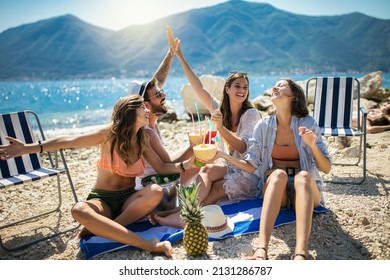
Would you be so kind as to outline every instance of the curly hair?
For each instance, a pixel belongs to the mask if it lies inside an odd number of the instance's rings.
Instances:
[[[136,117],[137,119],[136,109],[142,106],[144,100],[141,96],[134,94],[123,97],[121,97],[115,105],[112,113],[109,139],[111,139],[111,148],[110,146],[111,159],[113,159],[114,148],[123,161],[128,165],[134,164],[130,158],[131,151],[139,147],[137,156],[137,160],[141,157],[143,153],[147,148],[148,137],[142,128],[136,131]]]
[[[248,88],[249,86],[249,79],[246,73],[239,72],[235,72],[230,75],[227,79],[223,88],[223,94],[220,107],[220,110],[223,116],[223,118],[222,122],[223,126],[229,130],[231,130],[233,124],[231,120],[232,116],[230,108],[230,102],[229,97],[226,90],[226,86],[230,88],[232,84],[235,80],[239,78],[243,78],[247,80],[248,84]],[[246,110],[256,107],[249,101],[249,87],[248,89],[248,94],[242,105],[242,107],[239,113],[239,119],[244,114]]]

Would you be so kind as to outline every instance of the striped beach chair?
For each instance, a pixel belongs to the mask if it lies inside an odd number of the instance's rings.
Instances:
[[[28,216],[16,221],[10,222],[0,226],[0,230],[6,228],[52,213],[59,211],[62,203],[60,176],[66,174],[75,203],[78,200],[66,162],[62,149],[57,151],[47,152],[48,161],[47,167],[43,165],[40,153],[23,155],[18,157],[6,160],[0,160],[0,192],[7,190],[7,187],[38,181],[45,178],[53,176],[57,176],[57,185],[58,195],[55,199],[59,201],[55,208],[41,213],[32,213]],[[37,142],[33,133],[32,126],[34,123],[39,135],[37,140],[44,140],[45,138],[38,116],[33,111],[23,111],[14,113],[0,114],[0,145],[6,145],[10,143],[4,138],[9,135],[26,143],[32,143]],[[71,228],[55,232],[50,235],[45,236],[26,243],[11,247],[5,245],[0,237],[0,245],[4,250],[9,251],[19,250],[69,231],[78,228],[79,223]]]
[[[362,184],[366,178],[366,119],[368,112],[365,108],[360,107],[360,84],[357,78],[351,77],[313,77],[308,80],[306,84],[306,100],[308,100],[310,89],[313,89],[314,95],[314,107],[313,116],[320,128],[322,136],[349,137],[360,137],[359,154],[356,162],[333,162],[334,165],[354,166],[358,166],[362,159],[362,175],[361,179],[353,181],[349,180],[332,180],[328,182],[343,184],[347,184],[351,183]],[[353,104],[355,98],[357,102],[357,108],[354,109],[357,116],[357,120],[358,124],[357,128],[352,128],[352,119],[354,111]]]

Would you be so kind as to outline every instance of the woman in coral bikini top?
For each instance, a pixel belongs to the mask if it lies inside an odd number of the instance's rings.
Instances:
[[[322,137],[318,125],[309,114],[306,104],[304,91],[300,86],[290,79],[280,79],[272,89],[271,100],[275,108],[275,112],[259,121],[253,132],[252,145],[248,148],[248,153],[241,161],[225,154],[218,155],[230,161],[239,168],[259,177],[256,186],[262,190],[263,198],[258,243],[250,259],[268,259],[267,251],[275,221],[281,208],[291,207],[296,212],[296,244],[292,259],[307,259],[309,254],[308,245],[312,221],[313,208],[323,203],[322,191],[323,181],[319,172],[329,173],[331,168],[330,156]]]
[[[156,239],[147,240],[128,230],[124,226],[134,222],[148,214],[161,202],[163,196],[162,187],[154,183],[138,191],[135,190],[135,177],[143,174],[145,169],[144,158],[159,174],[169,174],[182,172],[186,169],[195,167],[193,157],[181,163],[164,164],[150,146],[143,127],[149,124],[149,110],[144,106],[143,98],[139,95],[130,95],[120,99],[115,105],[112,115],[111,124],[101,129],[81,135],[71,136],[61,136],[44,141],[40,144],[26,144],[16,139],[9,137],[10,145],[1,147],[10,158],[24,154],[76,147],[84,147],[101,145],[101,158],[97,161],[98,171],[97,178],[86,201],[78,201],[72,209],[72,216],[84,226],[78,237],[93,234],[151,252],[163,253],[167,256],[171,256],[172,250],[170,242],[166,241],[162,242]]]

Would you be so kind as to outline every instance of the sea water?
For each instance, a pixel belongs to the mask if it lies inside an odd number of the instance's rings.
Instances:
[[[112,109],[117,100],[122,96],[127,95],[130,84],[133,79],[113,79],[95,80],[70,80],[48,81],[28,81],[0,82],[0,113],[6,113],[27,110],[31,110],[38,114],[45,131],[50,131],[54,134],[70,133],[76,133],[105,124],[109,122]],[[174,109],[179,118],[188,118],[182,101],[181,92],[182,87],[189,82],[185,77],[175,77],[169,76],[164,87],[167,97],[167,104]],[[280,76],[250,76],[250,98],[252,99],[262,94],[269,88],[273,86]],[[297,81],[301,81],[313,76],[327,76],[325,75],[292,75],[291,78]],[[385,80],[383,87],[390,88],[390,73],[384,73]]]

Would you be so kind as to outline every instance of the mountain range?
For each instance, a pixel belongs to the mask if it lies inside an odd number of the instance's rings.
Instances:
[[[299,15],[275,8],[268,4],[234,0],[213,6],[196,9],[162,18],[147,24],[130,26],[118,31],[114,31],[98,27],[85,22],[72,15],[65,15],[47,19],[9,29],[0,33],[0,80],[38,79],[99,78],[116,77],[120,78],[150,76],[162,60],[168,48],[165,30],[166,25],[170,25],[175,35],[180,38],[183,52],[188,62],[198,74],[208,73],[225,76],[232,69],[248,72],[252,74],[289,74],[369,72],[379,70],[390,73],[390,20],[377,19],[360,13],[354,13],[336,16],[313,16]],[[183,75],[180,65],[175,58],[170,74]]]

